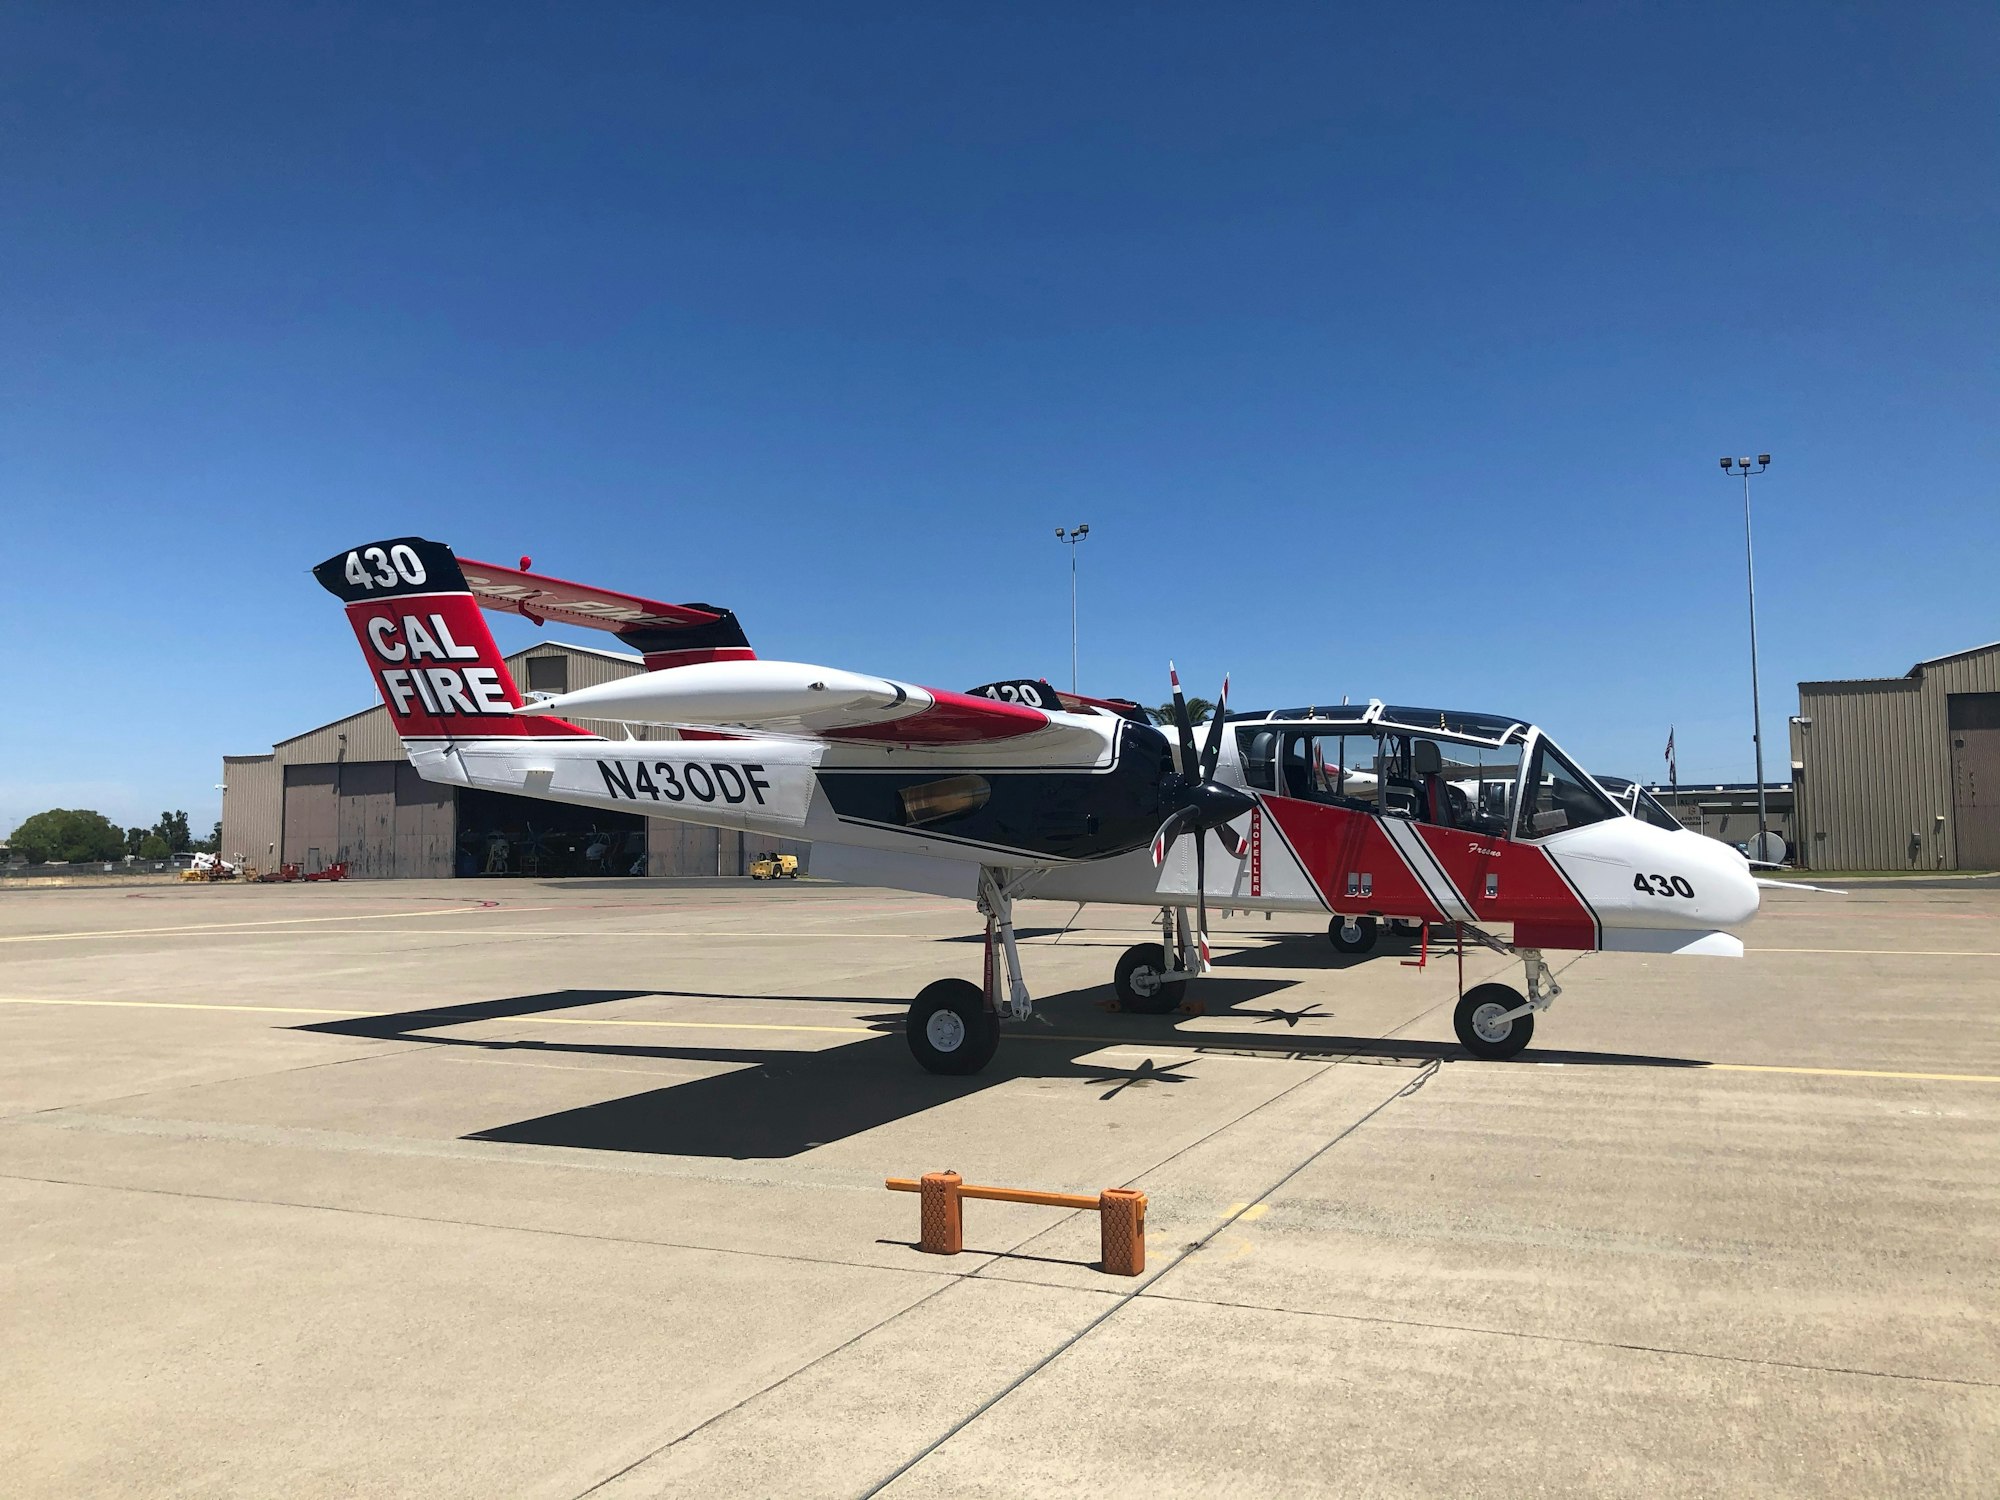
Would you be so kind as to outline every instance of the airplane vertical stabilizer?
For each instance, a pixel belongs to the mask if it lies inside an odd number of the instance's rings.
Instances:
[[[553,716],[515,713],[524,701],[450,547],[414,537],[364,545],[336,555],[312,570],[321,585],[341,599],[399,736],[408,739],[503,737],[597,737],[573,723]]]

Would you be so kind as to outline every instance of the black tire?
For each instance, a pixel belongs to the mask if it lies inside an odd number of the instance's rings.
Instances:
[[[992,1059],[999,1039],[999,1017],[987,1009],[979,986],[962,979],[941,979],[923,989],[909,1009],[905,1036],[917,1063],[931,1073],[962,1076],[978,1073]]]
[[[1127,950],[1118,961],[1114,975],[1114,988],[1121,1007],[1127,1011],[1146,1014],[1167,1014],[1181,1005],[1186,986],[1185,977],[1167,981],[1162,977],[1168,972],[1163,945],[1154,943],[1137,945]]]
[[[1534,1029],[1534,1013],[1523,1014],[1496,1027],[1488,1020],[1482,1028],[1480,1013],[1483,1009],[1490,1015],[1513,1009],[1526,1002],[1520,993],[1505,984],[1489,983],[1477,986],[1459,999],[1454,1016],[1454,1027],[1461,1045],[1474,1057],[1490,1060],[1503,1060],[1515,1057],[1529,1045]]]
[[[1354,918],[1357,934],[1352,940],[1345,936],[1343,930],[1347,922],[1346,918],[1335,916],[1330,922],[1328,932],[1329,939],[1338,951],[1348,954],[1361,954],[1370,951],[1378,941],[1379,925],[1373,917]]]

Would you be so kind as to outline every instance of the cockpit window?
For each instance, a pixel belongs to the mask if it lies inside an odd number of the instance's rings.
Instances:
[[[1594,787],[1553,745],[1545,740],[1538,742],[1526,783],[1518,836],[1531,839],[1619,816],[1622,810]]]
[[[1419,815],[1423,821],[1505,838],[1512,821],[1512,803],[1520,770],[1521,747],[1517,744],[1497,746],[1453,741],[1440,736],[1415,739],[1412,748],[1412,768],[1417,778]]]
[[[1418,735],[1401,730],[1383,733],[1356,732],[1357,726],[1322,727],[1305,724],[1238,731],[1246,783],[1292,798],[1505,837],[1512,824],[1512,804],[1521,762],[1521,747],[1460,741],[1442,732]],[[1275,765],[1265,759],[1273,753],[1266,736],[1275,738]]]
[[[1239,752],[1246,786],[1267,791],[1276,791],[1275,767],[1278,733],[1275,729],[1255,728],[1237,730]]]
[[[1674,832],[1684,827],[1671,811],[1649,793],[1639,789],[1637,806],[1633,814],[1645,822]]]
[[[1541,739],[1537,745],[1526,788],[1525,799],[1517,837],[1535,839],[1619,816],[1621,811],[1576,770],[1550,742]]]
[[[1333,732],[1287,727],[1279,731],[1280,760],[1278,770],[1281,794],[1292,798],[1375,811],[1379,785],[1377,771],[1382,741],[1378,735]]]

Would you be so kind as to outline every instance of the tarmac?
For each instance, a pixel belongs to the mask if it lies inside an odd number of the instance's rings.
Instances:
[[[2000,1470],[2000,895],[1990,884],[1769,892],[1743,961],[1592,954],[1561,970],[1565,992],[1515,1062],[1470,1061],[1451,1039],[1458,956],[1388,944],[1349,960],[1305,919],[1216,921],[1217,973],[1194,987],[1205,1015],[1109,1014],[1111,966],[1143,930],[1144,912],[1025,905],[1023,955],[1042,1018],[1008,1029],[993,1067],[970,1080],[919,1072],[900,1033],[904,1006],[932,978],[980,973],[976,918],[963,904],[843,886],[492,881],[10,892],[0,896],[0,1481],[8,1496],[393,1496],[1646,1495],[1994,1495]],[[1089,1193],[1124,1184],[1148,1193],[1148,1270],[1135,1280],[1101,1272],[1093,1213],[972,1201],[958,1257],[920,1254],[917,1202],[882,1181],[949,1167],[973,1182]],[[1518,964],[1475,949],[1464,982],[1518,977]]]

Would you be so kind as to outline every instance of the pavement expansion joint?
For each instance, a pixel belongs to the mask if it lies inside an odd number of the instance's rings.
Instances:
[[[1649,1354],[1672,1358],[1723,1362],[1804,1372],[1985,1389],[2000,1389],[2000,1382],[1787,1360],[1557,1334],[1319,1309],[1288,1307],[1155,1291],[1150,1283],[1133,1294],[1151,1300],[1276,1315],[1362,1323]]]
[[[199,1192],[191,1190],[99,1182],[0,1171],[0,1180],[26,1182],[109,1193],[164,1197],[192,1201],[342,1215],[583,1241],[820,1266],[836,1266],[901,1275],[921,1276],[954,1284],[970,1274],[926,1265],[901,1265],[828,1256],[757,1250],[661,1239],[384,1210],[347,1205]]]
[[[863,1500],[881,1493],[1031,1380],[1207,1246],[1254,1207],[1266,1201],[1396,1101],[1414,1094],[1430,1081],[1439,1066],[1434,1063],[1414,1079],[1374,1105],[1226,1216],[1202,1237],[1181,1247],[1159,1270],[1140,1285],[1118,1294],[1114,1302],[882,1479],[862,1492]],[[1331,1069],[1323,1069],[1238,1116],[1238,1123],[1326,1074]],[[1174,1155],[1183,1155],[1201,1142],[1195,1142]],[[1201,1139],[1212,1139],[1216,1131]]]

